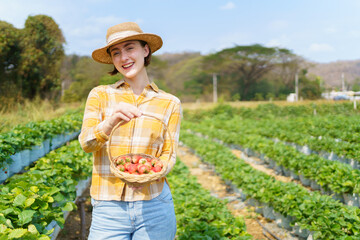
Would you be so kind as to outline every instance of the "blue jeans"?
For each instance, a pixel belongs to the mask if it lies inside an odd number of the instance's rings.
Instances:
[[[165,181],[162,193],[157,197],[151,200],[145,201],[136,201],[132,202],[118,201],[102,201],[91,199],[93,207],[91,228],[88,240],[103,240],[107,239],[118,240],[172,240],[175,238],[176,230],[176,221],[172,196],[169,187]]]

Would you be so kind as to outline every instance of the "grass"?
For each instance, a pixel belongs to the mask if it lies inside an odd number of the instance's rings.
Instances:
[[[21,124],[25,124],[31,121],[36,121],[49,120],[58,117],[62,115],[68,111],[78,109],[82,107],[84,103],[76,102],[78,103],[55,103],[45,100],[36,99],[32,101],[26,100],[21,103],[17,103],[15,102],[11,103],[7,103],[6,107],[3,106],[0,110],[0,133],[5,132],[11,130],[15,126]]]
[[[304,100],[296,102],[278,101],[247,101],[227,102],[223,102],[230,105],[233,107],[247,107],[254,108],[261,104],[273,103],[273,104],[281,106],[298,105],[307,105],[311,103],[322,104],[326,104],[335,103],[335,101],[331,100]],[[211,102],[199,102],[195,103],[182,103],[182,107],[185,109],[189,110],[204,109],[209,109],[214,107],[218,104]]]

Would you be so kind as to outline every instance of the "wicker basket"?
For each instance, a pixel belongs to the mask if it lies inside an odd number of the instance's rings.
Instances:
[[[168,166],[168,161],[166,162],[155,157],[147,154],[139,153],[131,153],[113,157],[110,150],[111,142],[114,131],[124,123],[124,121],[121,121],[113,128],[109,137],[109,142],[107,146],[107,152],[109,157],[110,163],[110,169],[113,174],[119,178],[124,182],[129,185],[136,187],[143,185],[150,182],[155,181],[165,176]],[[140,156],[145,158],[149,158],[156,159],[162,162],[163,166],[162,171],[150,174],[144,174],[140,175],[132,174],[125,172],[123,172],[116,168],[115,160],[119,157],[127,156],[131,157],[135,155]],[[165,123],[160,119],[156,117],[143,113],[141,117],[148,117],[153,118],[161,122],[165,130],[169,137],[170,142],[173,143],[171,135]],[[173,153],[174,148],[172,144],[170,146],[169,161]],[[130,149],[132,150],[132,143],[131,141]]]

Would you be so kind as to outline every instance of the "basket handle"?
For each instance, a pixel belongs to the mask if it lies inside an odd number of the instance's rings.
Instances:
[[[171,135],[167,126],[162,120],[154,116],[147,114],[143,113],[140,117],[144,116],[147,117],[153,118],[161,122],[165,129],[169,137],[170,141],[170,149],[169,158],[168,160],[169,162],[173,153],[174,146]],[[110,149],[112,137],[114,133],[115,130],[122,125],[126,123],[128,123],[123,120],[121,120],[112,130],[109,137],[109,142],[107,146],[107,151],[109,158],[109,159],[112,164],[112,157]],[[129,120],[128,122],[130,122]],[[132,140],[130,141],[132,142]],[[132,143],[130,144],[132,145]]]

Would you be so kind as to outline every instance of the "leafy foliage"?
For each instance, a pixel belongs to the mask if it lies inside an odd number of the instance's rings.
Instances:
[[[196,178],[192,176],[186,166],[182,162],[178,161],[168,177],[172,190],[177,221],[177,235],[179,240],[212,239],[236,239],[240,240],[251,239],[250,235],[246,233],[244,220],[240,218],[232,216],[226,206],[226,203],[216,198],[211,196],[209,192],[201,187],[197,182]]]
[[[64,56],[63,44],[65,41],[61,31],[58,25],[51,17],[44,15],[38,15],[34,16],[29,16],[25,23],[25,27],[22,31],[22,36],[21,47],[22,45],[20,76],[18,76],[22,79],[23,95],[28,98],[33,98],[37,95],[44,97],[52,97],[48,95],[55,90],[59,91],[61,85],[59,72],[62,60]]]
[[[79,180],[85,179],[90,176],[92,167],[91,154],[87,154],[81,149],[80,144],[76,141],[72,141],[69,146],[65,146],[49,153],[49,154],[39,160],[34,167],[27,172],[21,175],[15,175],[8,180],[6,185],[0,185],[0,239],[37,239],[50,240],[49,236],[54,229],[47,229],[47,227],[53,220],[63,227],[64,221],[63,211],[71,211],[77,207],[73,202],[76,197],[76,186]]]

